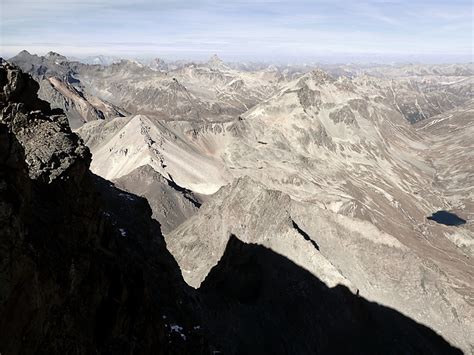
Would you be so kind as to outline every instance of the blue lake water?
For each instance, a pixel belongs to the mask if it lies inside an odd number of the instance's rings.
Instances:
[[[463,219],[459,217],[455,214],[450,212],[441,210],[436,212],[432,214],[432,216],[427,217],[427,219],[432,220],[438,223],[450,226],[456,226],[461,225],[466,223],[466,220]]]

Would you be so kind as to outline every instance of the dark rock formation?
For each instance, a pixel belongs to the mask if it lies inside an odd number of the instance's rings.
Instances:
[[[151,211],[145,200],[119,190],[89,172],[90,153],[75,134],[71,132],[64,115],[52,112],[47,103],[37,99],[38,85],[30,76],[7,64],[0,66],[0,106],[2,114],[0,121],[0,353],[5,354],[22,354],[43,353],[47,354],[136,353],[204,353],[205,344],[193,328],[197,323],[189,306],[191,301],[175,261],[167,251],[158,224],[151,219]]]

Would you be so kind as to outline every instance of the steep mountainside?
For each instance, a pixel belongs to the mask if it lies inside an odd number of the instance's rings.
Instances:
[[[60,354],[74,353],[79,354],[104,353],[108,354],[153,353],[161,354],[206,353],[210,351],[198,330],[192,328],[200,322],[191,306],[192,301],[175,262],[166,249],[158,223],[150,219],[151,211],[144,199],[128,194],[89,172],[90,153],[76,134],[72,133],[62,112],[51,111],[47,103],[37,98],[38,84],[25,74],[7,64],[0,66],[0,285],[0,351],[4,354],[28,354],[37,353]]]
[[[144,165],[121,177],[113,181],[117,187],[132,193],[146,198],[152,209],[153,213],[152,217],[160,223],[163,233],[168,233],[195,213],[201,205],[202,200],[191,191],[186,189],[182,188],[173,181],[165,178],[148,165]]]
[[[461,354],[459,350],[451,348],[426,328],[406,318],[393,310],[355,295],[344,286],[329,287],[295,263],[259,244],[248,244],[231,235],[223,255],[218,265],[213,268],[202,285],[200,292],[205,296],[206,304],[214,310],[205,315],[206,323],[210,325],[217,336],[216,341],[226,354],[408,354]]]
[[[17,65],[24,71],[32,75],[40,84],[39,97],[50,102],[53,108],[60,108],[64,110],[72,128],[77,128],[86,122],[94,120],[111,118],[125,115],[126,111],[86,92],[77,77],[78,68],[85,66],[77,62],[71,62],[65,57],[53,52],[49,52],[46,56],[42,57],[36,55],[32,55],[26,51],[23,51],[8,61]]]
[[[92,166],[115,181],[116,185],[88,171],[91,155],[82,141],[70,129],[65,115],[37,97],[38,84],[15,67],[4,63],[0,68],[0,278],[0,353],[200,354],[205,353],[248,354],[406,353],[455,354],[472,351],[472,262],[469,254],[450,239],[454,227],[445,227],[425,219],[427,212],[446,203],[442,187],[427,188],[436,170],[424,157],[432,153],[431,140],[425,141],[377,90],[315,71],[287,84],[270,99],[231,121],[214,123],[181,121],[167,122],[140,115],[88,123],[79,130],[93,154]],[[155,217],[167,228],[166,243],[151,208],[142,197],[120,190],[120,186],[150,199]]]
[[[428,157],[435,170],[433,181],[433,186],[443,191],[443,196],[447,210],[452,210],[465,218],[468,222],[464,227],[474,232],[474,189],[474,168],[472,163],[474,159],[473,139],[474,135],[473,119],[474,115],[474,103],[472,100],[460,107],[417,124],[417,129],[425,138],[430,147]],[[455,243],[462,247],[470,249],[470,255],[474,254],[474,240],[471,234],[459,229],[452,237]]]
[[[221,190],[194,216],[167,236],[167,244],[183,269],[183,277],[196,288],[220,258],[231,233],[241,237],[243,241],[267,246],[309,270],[327,284],[342,283],[361,290],[364,296],[395,308],[432,327],[466,349],[472,346],[470,318],[474,317],[472,280],[474,273],[472,254],[467,249],[458,247],[457,234],[462,233],[468,241],[474,237],[465,227],[445,227],[425,218],[440,209],[448,209],[444,190],[432,183],[436,169],[431,162],[432,148],[429,141],[419,134],[374,86],[363,85],[342,79],[336,80],[322,72],[316,70],[289,84],[271,99],[242,115],[242,119],[225,125],[219,134],[204,130],[192,142],[224,141],[225,146],[216,149],[232,177],[249,177],[260,184],[234,184]],[[327,238],[328,245],[320,253],[311,246]],[[364,233],[350,241],[348,235]]]
[[[93,151],[94,155],[91,167],[93,172],[107,179],[116,179],[128,174],[140,166],[148,165],[167,179],[174,182],[180,186],[201,194],[211,194],[215,192],[230,179],[230,175],[219,156],[225,139],[218,132],[222,132],[221,124],[205,124],[200,126],[188,121],[180,121],[168,122],[141,115],[119,118],[110,121],[100,121],[92,122],[81,127],[78,131],[88,147]],[[201,130],[211,133],[203,139],[199,139]]]
[[[78,131],[93,152],[92,171],[108,179],[121,179],[141,166],[147,165],[180,188],[209,196],[200,211],[166,235],[167,244],[183,270],[183,276],[190,285],[198,287],[221,257],[232,233],[247,243],[256,243],[268,247],[308,270],[328,285],[343,284],[355,291],[359,289],[367,298],[395,308],[436,330],[464,349],[472,347],[473,288],[472,235],[470,207],[456,210],[469,223],[458,227],[444,226],[426,218],[439,210],[453,210],[450,195],[454,192],[449,180],[434,179],[445,169],[433,160],[433,155],[447,147],[460,151],[459,164],[469,172],[469,116],[449,139],[437,138],[409,123],[380,82],[369,79],[334,78],[322,71],[314,70],[284,85],[275,95],[229,122],[176,121],[168,122],[142,115],[86,124]],[[468,191],[470,182],[460,170],[457,191]],[[319,252],[314,246],[327,237],[326,249]],[[470,206],[473,198],[466,194],[462,204]],[[342,252],[351,247],[351,258]],[[155,204],[156,216],[162,212]],[[355,235],[350,243],[347,235]]]
[[[262,72],[240,72],[229,68],[223,65],[200,65],[192,63],[165,71],[152,69],[139,63],[130,61],[123,61],[105,68],[98,67],[93,70],[84,67],[78,75],[88,91],[95,95],[126,109],[135,114],[144,114],[167,120],[217,121],[223,121],[234,118],[256,104],[269,97],[278,86],[280,78],[276,75],[269,76]]]

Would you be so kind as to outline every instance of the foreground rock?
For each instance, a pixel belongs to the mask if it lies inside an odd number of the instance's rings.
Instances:
[[[199,323],[189,306],[191,302],[174,260],[165,248],[159,225],[150,218],[151,211],[145,200],[116,189],[108,182],[89,173],[90,153],[70,129],[63,114],[51,111],[47,103],[37,98],[38,84],[14,67],[4,64],[0,69],[0,108],[2,112],[0,124],[0,351],[5,354],[30,353],[81,353],[207,353],[202,338],[192,327]]]

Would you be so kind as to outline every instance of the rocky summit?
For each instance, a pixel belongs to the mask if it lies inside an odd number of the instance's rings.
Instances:
[[[330,67],[326,70],[226,63],[216,56],[203,63],[166,62],[160,59],[148,63],[100,58],[81,63],[52,52],[41,58],[24,51],[0,65],[0,354],[458,354],[474,352],[472,188],[472,103],[467,88],[473,80],[471,66],[435,67]],[[442,210],[463,223],[443,224],[435,220]]]

